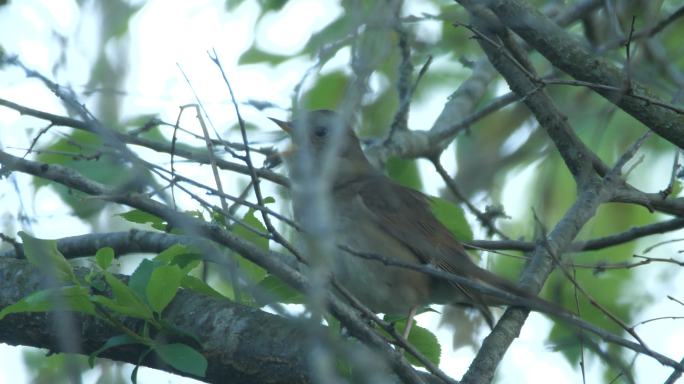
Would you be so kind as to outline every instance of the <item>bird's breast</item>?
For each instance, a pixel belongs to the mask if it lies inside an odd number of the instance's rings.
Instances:
[[[390,265],[342,250],[338,250],[333,263],[333,274],[336,280],[347,288],[359,300],[375,312],[404,315],[413,307],[427,304],[430,293],[430,280],[425,274],[408,269]],[[365,209],[352,199],[337,199],[332,214],[337,244],[342,245],[371,258],[378,257],[382,259],[413,263],[419,263],[412,251],[377,225]]]

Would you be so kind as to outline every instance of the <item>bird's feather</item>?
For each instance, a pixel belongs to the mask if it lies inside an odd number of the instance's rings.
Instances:
[[[460,243],[455,239],[451,233],[432,213],[429,206],[429,197],[417,191],[398,185],[382,175],[364,177],[362,182],[356,182],[346,186],[353,188],[369,212],[374,221],[383,231],[409,248],[421,262],[433,265],[451,273],[461,276],[471,276],[480,277],[483,270],[472,261]],[[452,282],[451,285],[457,289],[466,302],[460,304],[471,304],[482,312],[491,327],[494,318],[479,293],[465,286]],[[410,215],[405,214],[407,209],[411,211]]]

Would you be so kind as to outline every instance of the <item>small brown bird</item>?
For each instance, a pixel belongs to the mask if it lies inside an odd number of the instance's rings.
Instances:
[[[302,128],[311,148],[311,159],[316,166],[330,144],[330,137],[339,137],[341,141],[332,176],[331,191],[332,218],[337,244],[358,253],[375,254],[387,259],[420,264],[430,264],[446,271],[515,293],[523,291],[510,282],[476,265],[465,251],[462,245],[429,209],[429,197],[419,192],[397,184],[374,168],[367,159],[353,130],[337,113],[327,110],[310,111],[293,123],[271,119],[289,134]],[[489,325],[493,327],[493,317],[486,304],[493,298],[486,300],[478,292],[461,285],[447,282],[410,269],[388,266],[379,261],[366,259],[340,249],[335,258],[332,269],[334,278],[372,311],[395,315],[409,315],[409,328],[416,308],[429,304],[462,304],[474,306],[482,312]],[[333,129],[343,129],[339,135],[333,135]],[[295,205],[295,217],[298,210]]]

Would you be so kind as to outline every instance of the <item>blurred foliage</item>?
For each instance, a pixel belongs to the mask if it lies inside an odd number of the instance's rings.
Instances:
[[[421,176],[416,163],[416,160],[409,160],[396,157],[391,157],[386,164],[386,171],[388,176],[398,183],[404,186],[418,190],[422,190],[422,185]]]
[[[270,11],[278,11],[282,9],[286,4],[289,0],[255,0],[261,7],[261,15],[262,15]],[[244,0],[225,0],[225,7],[227,11],[231,11],[246,1]]]
[[[310,88],[307,92],[303,94],[301,102],[306,109],[335,109],[341,102],[344,96],[344,92],[348,85],[349,79],[348,75],[340,71],[336,71],[329,74],[323,75],[318,79],[315,85]]]
[[[65,367],[69,365],[71,369],[76,369],[84,372],[89,369],[86,356],[71,354],[48,354],[47,352],[37,349],[27,349],[23,351],[23,359],[29,372],[31,373],[30,382],[36,384],[61,384],[72,383],[70,373]],[[112,376],[113,381],[100,381],[105,384],[123,383]]]
[[[73,169],[90,179],[120,190],[142,190],[146,184],[151,183],[151,176],[148,170],[135,167],[114,153],[104,145],[103,139],[97,135],[82,131],[74,131],[67,137],[63,137],[51,144],[40,149],[38,160],[50,164],[59,164]],[[74,212],[79,217],[85,219],[92,219],[94,215],[100,212],[106,204],[101,200],[85,196],[60,185],[56,185],[41,178],[36,178],[32,180],[37,188],[48,186],[53,187],[62,199]]]

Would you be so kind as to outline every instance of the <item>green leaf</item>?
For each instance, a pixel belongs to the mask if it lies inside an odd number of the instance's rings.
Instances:
[[[138,360],[134,368],[131,373],[131,381],[133,384],[137,384],[137,374],[142,362],[153,349],[149,348],[138,357]]]
[[[146,296],[149,303],[155,312],[161,313],[175,296],[179,288],[184,275],[180,268],[175,265],[170,266],[162,266],[155,269],[152,273],[146,289]]]
[[[35,238],[21,230],[18,235],[23,239],[24,254],[29,262],[40,269],[44,272],[53,276],[60,281],[65,281],[74,282],[76,281],[72,266],[68,262],[58,249],[56,240],[46,240]]]
[[[88,370],[87,361],[87,356],[63,353],[56,353],[43,349],[32,348],[26,349],[21,353],[23,361],[21,365],[12,366],[3,372],[9,373],[13,377],[12,373],[22,365],[31,378],[23,381],[11,379],[7,381],[3,380],[3,384],[6,382],[13,383],[19,382],[32,383],[41,383],[45,384],[50,383],[73,383],[74,373],[84,374]],[[69,370],[64,368],[69,366]]]
[[[139,210],[136,209],[117,215],[130,222],[140,224],[150,224],[153,228],[161,231],[165,231],[167,224],[165,221],[158,217],[149,213]]]
[[[265,204],[271,204],[276,202],[275,198],[271,196],[267,196],[263,198],[263,202],[265,206]]]
[[[415,160],[408,160],[395,157],[390,157],[387,162],[386,166],[387,174],[391,179],[404,186],[417,190],[421,190],[422,186],[421,177]]]
[[[682,190],[682,181],[677,179],[673,184],[672,190],[671,192],[671,196],[676,197],[679,195]]]
[[[180,343],[174,343],[170,344],[158,345],[153,346],[155,351],[163,361],[179,371],[199,377],[204,377],[206,372],[207,365],[207,361],[203,355],[188,345]]]
[[[238,65],[243,65],[259,63],[265,63],[273,65],[277,65],[293,57],[289,55],[282,55],[270,53],[264,51],[260,49],[253,45],[253,46],[246,51],[242,53],[238,60]]]
[[[98,265],[104,270],[108,269],[111,265],[114,259],[115,255],[114,250],[110,247],[105,247],[98,250],[95,256],[96,261]]]
[[[560,323],[556,322],[550,333],[547,341],[551,350],[554,352],[559,352],[572,364],[579,364],[582,354],[587,352],[587,344],[591,345],[591,344],[599,342],[591,335],[584,334],[583,337],[585,337],[592,342],[589,343],[583,341],[579,338],[575,329],[571,329]],[[630,363],[624,360],[624,356],[612,356],[618,361],[628,364]]]
[[[335,109],[341,102],[345,94],[345,90],[349,82],[349,77],[341,71],[336,71],[329,74],[324,75],[319,78],[313,87],[302,96],[302,104],[305,108],[312,109]]]
[[[152,318],[151,311],[147,310],[143,310],[138,307],[133,307],[120,304],[108,297],[101,295],[92,295],[90,298],[90,302],[100,305],[113,312],[117,315],[137,318],[147,320],[151,320]]]
[[[414,322],[408,337],[408,342],[413,346],[424,356],[431,362],[436,365],[439,365],[441,354],[441,347],[436,336],[431,332],[425,328],[419,326]],[[411,364],[422,367],[424,365],[407,352],[406,357]],[[401,321],[396,323],[395,326],[399,334],[403,334],[404,329],[406,325],[406,320]]]
[[[304,302],[302,294],[290,286],[285,283],[280,279],[272,275],[268,275],[258,283],[255,290],[255,294],[257,302],[261,306],[276,302],[294,304],[300,304]]]
[[[251,230],[246,228],[242,225],[236,224],[232,232],[236,235],[250,242],[263,250],[269,250],[269,242],[268,238],[259,235]],[[254,214],[254,209],[250,209],[242,218],[242,223],[243,223],[262,233],[266,233],[266,228]]]
[[[105,283],[103,276],[102,271],[98,271],[95,269],[90,269],[87,275],[84,276],[84,281],[88,284],[90,288],[94,289],[97,292],[103,292],[107,289],[107,285]]]
[[[231,11],[233,10],[243,3],[246,0],[226,0],[225,3],[225,7],[227,11]]]
[[[191,270],[198,265],[203,258],[202,254],[190,246],[182,244],[175,244],[158,254],[154,259],[155,262],[159,262],[159,264],[172,265],[177,265],[184,269]]]
[[[136,134],[146,133],[153,130],[157,129],[161,123],[161,118],[160,120],[159,114],[152,113],[150,114],[142,114],[130,117],[122,121],[120,124],[123,127],[131,127],[136,130]]]
[[[146,288],[147,286],[153,271],[156,267],[161,266],[161,264],[147,259],[143,259],[131,276],[128,282],[128,286],[137,294],[139,298],[144,299],[146,298]]]
[[[56,309],[66,309],[92,315],[97,315],[94,306],[90,303],[88,298],[89,292],[88,288],[80,286],[67,286],[57,288],[38,291],[31,294],[17,302],[4,308],[0,312],[0,320],[10,314],[16,313],[37,312],[45,312]],[[58,304],[63,304],[68,308],[59,308]]]
[[[123,315],[146,319],[153,319],[153,315],[147,306],[137,295],[133,289],[126,285],[112,274],[106,271],[104,274],[107,284],[111,287],[114,298],[113,300],[103,296],[94,296],[95,301],[108,307],[113,310],[118,312]]]
[[[384,314],[382,319],[386,322],[393,323],[398,323],[406,320],[406,315],[402,315],[392,314],[393,315]],[[425,306],[417,309],[415,316],[425,313],[433,313],[442,314],[438,311],[437,311],[429,306]]]
[[[75,171],[84,177],[115,188],[127,182],[132,176],[140,180],[151,180],[150,171],[141,171],[133,174],[127,167],[122,166],[121,159],[111,151],[102,151],[104,144],[101,138],[95,134],[81,130],[77,130],[49,145],[41,147],[37,160],[49,164],[62,164]],[[107,203],[99,199],[84,198],[85,194],[73,190],[62,185],[39,178],[34,178],[33,184],[38,188],[47,186],[56,191],[60,197],[75,213],[78,217],[89,218],[101,212],[103,206]]]
[[[190,275],[185,275],[180,285],[184,288],[209,296],[224,299],[227,298],[219,292],[214,289],[205,282],[198,278],[194,276]]]
[[[255,282],[261,281],[265,277],[267,273],[265,269],[240,256],[237,256],[238,262],[241,270],[240,273],[246,276],[250,281]],[[269,250],[269,243],[268,239],[258,235],[239,224],[236,224],[232,232],[236,235],[252,243],[263,250]],[[255,217],[253,208],[251,209],[242,217],[242,222],[261,232],[266,232],[265,226]]]
[[[456,238],[461,241],[469,241],[473,239],[473,233],[465,217],[463,209],[447,200],[439,197],[434,197],[430,196],[430,207],[433,213],[442,224],[445,225]]]
[[[174,260],[177,256],[182,255],[189,252],[188,247],[182,244],[174,244],[168,248],[158,254],[154,259],[156,261],[167,265],[172,264]]]
[[[109,349],[124,345],[136,344],[140,342],[136,339],[126,334],[121,334],[110,338],[98,349],[89,355],[88,362],[91,368],[95,367],[94,366],[94,362],[95,358],[105,351]]]
[[[288,1],[289,0],[259,0],[264,12],[271,11],[278,11],[282,9]]]

